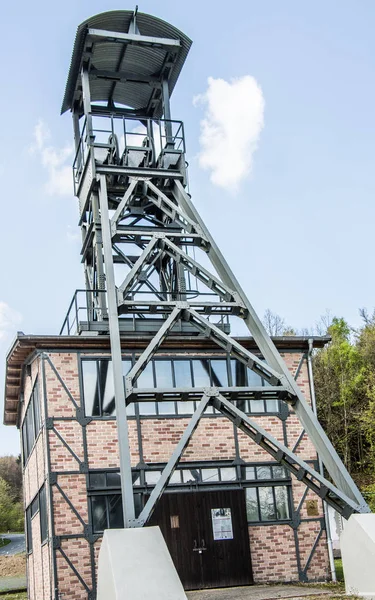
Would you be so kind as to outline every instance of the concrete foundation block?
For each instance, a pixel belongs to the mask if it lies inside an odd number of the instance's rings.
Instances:
[[[187,600],[180,580],[159,527],[147,527],[143,528],[105,530],[99,554],[97,600],[151,600]]]
[[[360,596],[371,600],[375,600],[375,514],[356,514],[351,516],[345,525],[340,540],[344,574],[345,579],[346,593]]]

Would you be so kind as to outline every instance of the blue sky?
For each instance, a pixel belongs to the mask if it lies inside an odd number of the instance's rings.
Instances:
[[[194,39],[192,48],[172,99],[172,115],[185,123],[190,184],[193,199],[260,316],[269,307],[296,328],[311,327],[327,309],[359,325],[358,307],[375,307],[375,281],[371,267],[373,252],[373,224],[375,219],[374,160],[375,122],[374,35],[375,3],[368,1],[239,0],[234,4],[214,0],[179,2],[173,0],[143,1],[138,7],[174,24]],[[0,261],[0,385],[3,390],[6,351],[18,329],[30,334],[57,334],[74,290],[84,285],[79,253],[76,201],[65,184],[72,134],[70,114],[60,117],[60,108],[77,25],[91,14],[134,5],[118,6],[106,0],[47,2],[9,2],[3,14],[1,39],[2,69],[0,171],[1,178]],[[239,182],[235,191],[211,183],[211,172],[199,166],[201,123],[207,108],[208,77],[227,82],[248,76],[254,78],[264,102],[263,127],[258,127],[256,136],[257,147],[251,156],[251,174]],[[246,96],[239,94],[229,96],[228,121],[239,135],[248,124],[244,108]],[[0,455],[19,452],[18,431],[0,425]],[[39,122],[50,139],[35,140],[35,128]],[[203,94],[203,101],[193,104],[193,97]]]

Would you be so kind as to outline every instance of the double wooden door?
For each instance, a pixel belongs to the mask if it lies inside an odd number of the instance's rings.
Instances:
[[[244,491],[240,490],[220,490],[211,492],[179,493],[165,493],[159,501],[148,525],[159,525],[165,539],[180,578],[186,590],[203,588],[245,585],[253,583]]]

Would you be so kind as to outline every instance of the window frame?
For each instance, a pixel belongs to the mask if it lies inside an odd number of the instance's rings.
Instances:
[[[176,353],[173,357],[155,354],[148,364],[152,370],[152,379],[154,388],[157,388],[157,378],[155,363],[165,361],[170,362],[173,387],[170,388],[172,395],[174,389],[179,389],[183,386],[177,386],[175,364],[179,362],[189,362],[191,387],[195,388],[195,379],[193,362],[197,360],[208,360],[208,374],[210,381],[210,385],[214,385],[213,380],[213,374],[212,361],[226,361],[228,387],[233,386],[232,362],[237,360],[227,354],[217,354],[212,352],[205,355],[199,353],[186,355]],[[128,406],[128,419],[136,419],[138,414],[142,419],[154,418],[183,418],[191,416],[196,409],[197,405],[197,400],[181,401],[167,397],[162,401],[155,401],[135,402]],[[91,411],[86,412],[84,372],[83,363],[92,361],[96,362],[97,384],[98,393],[101,397],[102,385],[100,381],[99,362],[106,360],[111,361],[111,356],[81,356],[80,363],[80,373],[81,393],[83,400],[85,415],[91,418],[100,420],[115,419],[116,415],[104,415],[100,397],[100,414],[92,416]],[[251,411],[251,404],[254,400],[248,399],[235,401],[237,407],[241,403],[245,403],[245,414],[257,416],[279,416],[282,409],[280,399],[262,398],[263,409],[259,411]],[[139,357],[139,352],[133,352],[122,357],[123,362],[130,361],[131,369]],[[208,405],[203,416],[221,415],[220,411]],[[161,410],[163,403],[174,403],[174,412],[165,412]],[[238,360],[244,371],[245,381],[244,387],[248,386],[248,368]],[[266,387],[267,382],[259,376],[261,387]],[[277,410],[269,409],[270,403],[276,403]],[[188,405],[192,407],[190,411],[179,410]],[[145,409],[149,404],[154,406],[148,413]],[[135,387],[138,387],[139,379],[135,383]]]

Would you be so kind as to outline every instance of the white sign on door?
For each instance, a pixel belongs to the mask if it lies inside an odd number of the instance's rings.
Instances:
[[[213,536],[214,540],[220,540],[233,539],[233,531],[231,515],[231,508],[215,508],[211,510],[213,532]]]

